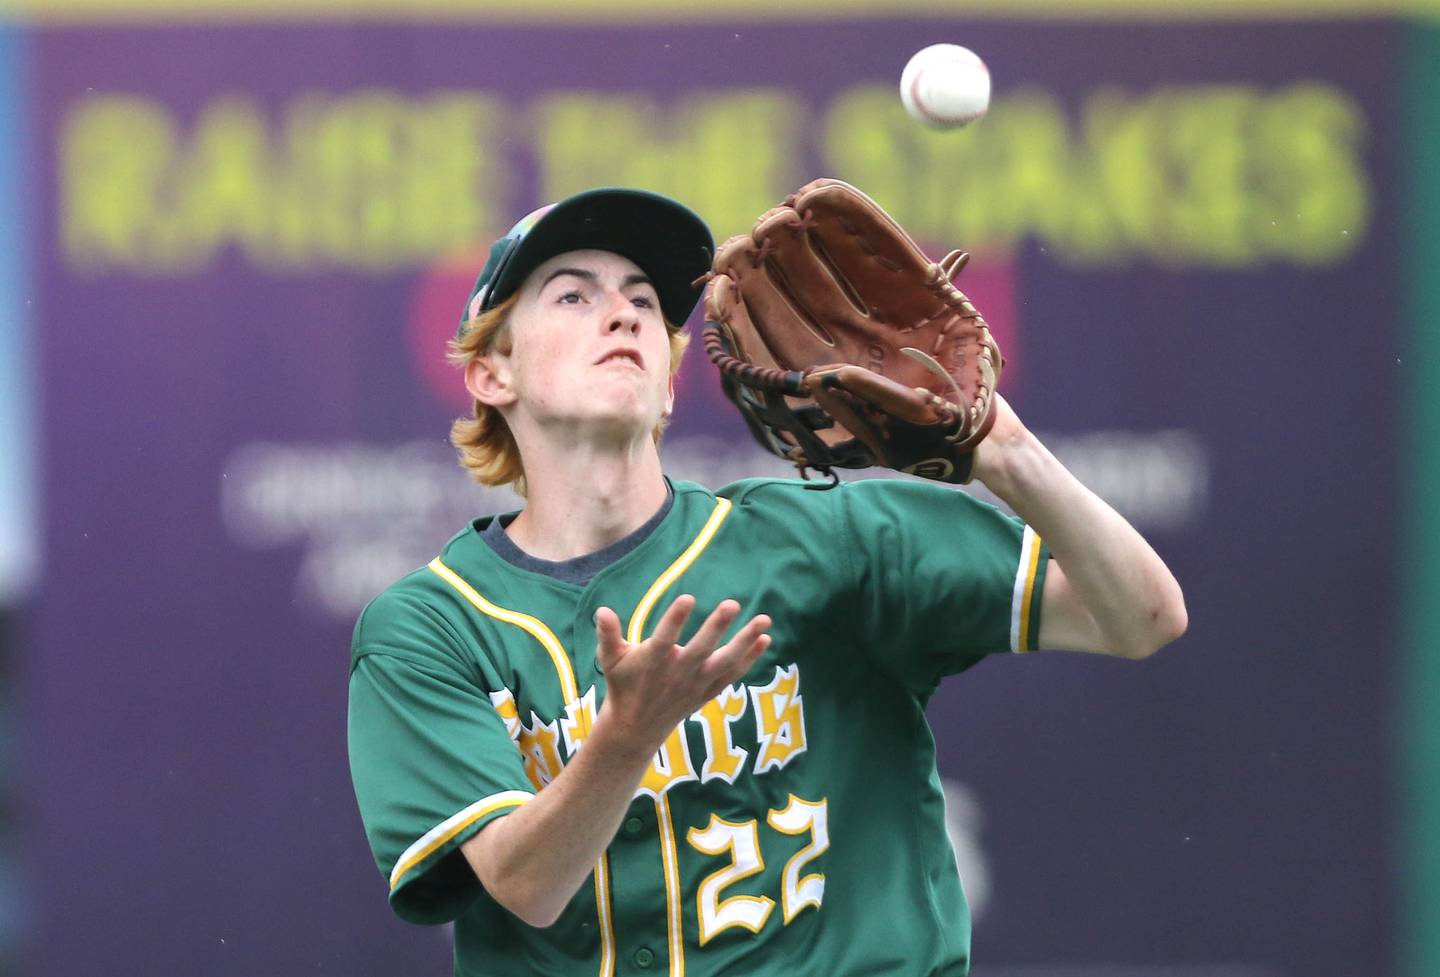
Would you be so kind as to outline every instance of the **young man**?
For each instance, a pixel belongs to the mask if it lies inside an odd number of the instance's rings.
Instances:
[[[949,842],[924,705],[940,680],[995,652],[1069,648],[1141,659],[1183,632],[1187,620],[1179,587],[1157,555],[1122,518],[1075,480],[1000,401],[997,423],[976,454],[974,474],[1016,511],[1019,521],[946,487],[899,480],[869,480],[818,491],[794,480],[753,479],[716,492],[664,478],[658,448],[684,340],[674,328],[693,311],[714,244],[702,221],[675,201],[637,191],[601,190],[578,195],[528,217],[495,246],[472,295],[454,350],[476,409],[451,432],[464,462],[486,484],[515,482],[527,499],[518,515],[475,519],[427,567],[404,578],[369,605],[355,628],[350,690],[350,752],[357,798],[396,913],[417,923],[455,922],[456,974],[966,974],[969,957],[969,919]]]

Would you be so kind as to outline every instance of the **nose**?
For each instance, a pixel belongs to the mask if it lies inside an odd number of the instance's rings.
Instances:
[[[638,334],[641,322],[639,314],[631,300],[619,291],[611,294],[611,307],[607,312],[605,319],[607,333],[614,333],[626,331],[633,335]]]

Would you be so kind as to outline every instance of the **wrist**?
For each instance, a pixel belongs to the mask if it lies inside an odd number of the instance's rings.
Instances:
[[[979,481],[997,496],[1007,501],[1037,476],[1049,457],[1049,453],[1034,435],[1022,426],[1017,425],[1002,435],[989,437],[976,447],[973,469],[973,478]]]
[[[660,749],[669,730],[658,736],[649,733],[626,721],[617,710],[612,707],[608,699],[602,706],[586,741],[587,745],[594,744],[617,764],[645,768]]]

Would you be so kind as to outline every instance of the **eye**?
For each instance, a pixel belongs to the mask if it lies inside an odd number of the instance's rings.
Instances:
[[[575,304],[581,301],[582,297],[578,291],[574,290],[570,290],[561,294],[556,301],[563,304]]]
[[[644,309],[651,309],[655,308],[655,303],[648,295],[637,295],[632,298],[632,304]]]

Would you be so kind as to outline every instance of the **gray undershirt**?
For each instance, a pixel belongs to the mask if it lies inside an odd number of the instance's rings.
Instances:
[[[519,513],[510,513],[493,518],[479,535],[503,560],[519,568],[551,577],[566,583],[584,587],[598,573],[639,546],[663,520],[673,505],[674,495],[667,481],[667,494],[665,502],[653,516],[633,532],[593,553],[562,561],[547,561],[531,556],[516,545],[505,529]]]

